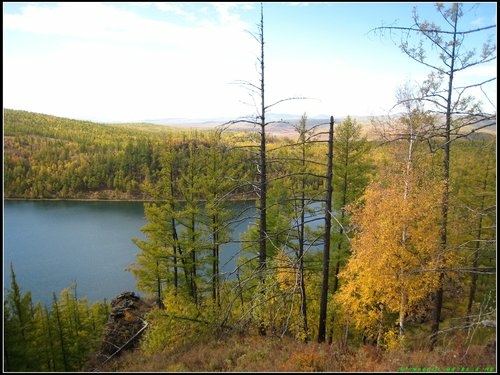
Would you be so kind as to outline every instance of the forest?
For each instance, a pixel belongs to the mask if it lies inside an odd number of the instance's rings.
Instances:
[[[147,316],[149,326],[140,342],[141,361],[128,357],[106,369],[114,371],[371,371],[370,361],[384,361],[389,371],[424,367],[455,372],[460,368],[496,371],[496,134],[490,130],[496,123],[496,114],[484,113],[474,98],[465,95],[466,88],[453,89],[453,73],[490,60],[496,49],[486,44],[480,56],[454,47],[462,41],[456,27],[461,7],[454,4],[440,14],[456,28],[442,34],[423,22],[417,31],[445,52],[441,57],[444,68],[417,87],[405,83],[397,93],[397,115],[379,117],[364,125],[349,116],[337,123],[334,117],[312,125],[306,114],[289,124],[296,136],[278,137],[266,133],[272,123],[265,118],[273,104],[265,104],[263,14],[256,39],[261,44],[260,82],[254,86],[260,106],[255,117],[235,120],[209,130],[195,130],[145,124],[100,124],[16,110],[4,109],[4,199],[132,199],[144,201],[146,240],[131,239],[141,251],[129,270],[136,276],[138,289],[147,294],[156,306]],[[29,293],[21,294],[11,267],[12,287],[4,300],[4,327],[11,333],[4,349],[4,366],[13,371],[47,371],[74,370],[83,364],[105,323],[106,303],[90,306],[70,288],[49,308],[31,304]],[[238,347],[243,339],[282,340],[291,350],[277,367],[263,368],[255,364],[279,354],[261,341],[252,341],[254,348],[231,354],[229,362],[207,351],[229,341]],[[249,216],[247,212],[233,212],[228,207],[232,200],[253,200],[257,211],[253,224],[241,238],[233,238],[229,225]],[[236,268],[230,275],[219,272],[221,245],[230,242],[241,244]],[[427,64],[420,50],[402,44],[401,48],[411,59]],[[167,362],[178,352],[186,353],[185,362]],[[232,128],[243,121],[253,127],[246,132]],[[206,354],[204,360],[187,350],[192,347]],[[407,364],[395,361],[396,357],[406,358]]]
[[[210,130],[202,131],[94,124],[21,111],[5,110],[5,198],[63,198],[145,199],[145,215],[149,223],[142,230],[149,240],[133,239],[142,252],[131,269],[137,277],[139,289],[151,295],[163,309],[151,313],[152,327],[144,339],[145,350],[155,352],[180,345],[179,340],[195,340],[197,336],[185,333],[229,329],[249,330],[257,322],[262,323],[268,335],[287,335],[304,342],[317,340],[322,270],[322,254],[309,248],[324,246],[322,215],[326,188],[327,144],[322,126],[308,130],[306,116],[296,125],[297,139],[277,138],[268,143],[269,173],[266,268],[262,282],[258,276],[259,233],[257,225],[242,238],[232,238],[227,224],[241,219],[247,214],[230,212],[228,205],[233,199],[258,199],[253,182],[257,177],[254,135]],[[411,175],[408,171],[409,140],[394,141],[368,140],[361,125],[349,117],[335,127],[333,147],[332,206],[330,296],[327,321],[327,341],[349,346],[369,342],[386,349],[402,347],[418,349],[430,338],[435,277],[432,271],[439,246],[439,163],[441,154],[429,152],[429,144],[413,144]],[[494,337],[494,329],[482,326],[483,321],[495,320],[496,244],[495,228],[496,176],[495,137],[483,132],[454,142],[449,228],[454,247],[447,256],[443,330],[438,342],[444,342],[461,332],[467,332],[467,343],[482,343]],[[75,369],[83,363],[81,359],[64,364],[57,332],[65,332],[63,338],[88,356],[95,346],[106,321],[106,302],[90,307],[67,290],[51,307],[30,304],[28,293],[22,296],[16,286],[6,299],[5,328],[36,334],[36,340],[23,338],[27,333],[6,336],[6,356],[12,369],[24,362],[26,370],[49,370]],[[242,249],[237,271],[230,277],[218,274],[220,244],[239,240]],[[23,343],[49,344],[55,355],[41,354],[36,366],[16,358]],[[81,335],[95,344],[85,348],[81,337],[58,325],[57,312],[79,322]],[[178,315],[196,319],[190,325],[173,317]],[[113,186],[119,175],[128,176],[124,185]],[[406,293],[406,304],[401,304],[401,293]],[[14,182],[24,181],[23,191]],[[59,191],[68,191],[67,196],[53,194]],[[25,328],[32,325],[42,326],[36,330]],[[404,326],[403,336],[397,322]]]

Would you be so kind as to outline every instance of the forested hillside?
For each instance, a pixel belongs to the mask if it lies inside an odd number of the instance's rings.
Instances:
[[[496,176],[495,139],[487,135],[456,139],[450,168],[449,247],[445,255],[439,252],[441,150],[433,151],[439,140],[419,142],[411,138],[389,139],[387,131],[377,140],[367,141],[360,125],[351,117],[336,125],[332,142],[328,142],[328,124],[309,126],[306,115],[295,128],[295,138],[267,138],[268,174],[266,243],[268,249],[265,269],[259,268],[259,216],[241,239],[232,236],[227,224],[243,219],[247,212],[231,213],[226,206],[231,199],[255,199],[259,208],[258,138],[252,133],[180,130],[146,125],[103,125],[5,109],[4,140],[4,197],[31,198],[145,198],[146,240],[132,239],[141,251],[130,269],[136,276],[138,288],[156,300],[156,307],[147,317],[149,326],[141,342],[141,359],[154,358],[160,368],[144,363],[146,369],[242,370],[252,367],[242,356],[264,357],[241,344],[235,363],[219,363],[215,355],[213,362],[195,366],[188,348],[203,343],[221,348],[208,337],[231,341],[234,331],[250,340],[257,331],[270,338],[261,344],[268,355],[273,356],[275,338],[286,341],[288,350],[278,353],[284,363],[271,365],[292,371],[356,368],[357,358],[372,346],[379,352],[370,361],[386,360],[400,351],[422,353],[431,341],[435,289],[438,281],[436,256],[445,258],[444,302],[438,347],[445,352],[450,345],[464,357],[456,364],[478,366],[476,359],[491,362],[494,357],[486,346],[494,341],[496,262],[495,208]],[[14,288],[7,299],[4,320],[9,333],[9,369],[75,370],[97,348],[96,337],[103,329],[103,318],[94,314],[105,311],[106,305],[89,307],[68,290],[50,308],[31,305],[30,298]],[[332,144],[332,213],[326,341],[333,345],[324,353],[320,346],[307,345],[318,338],[324,259],[320,251],[325,245],[324,213],[327,193],[328,147]],[[220,273],[220,244],[239,241],[241,248],[236,270],[229,275]],[[408,134],[409,125],[430,120],[415,112],[389,123],[400,134]],[[182,348],[185,358],[179,368],[161,358]],[[127,359],[112,370],[141,371]],[[328,363],[340,355],[344,360],[338,368]],[[22,362],[29,351],[33,362]]]
[[[115,199],[144,199],[144,238],[131,238],[139,250],[135,261],[128,269],[136,276],[138,290],[144,292],[153,307],[140,322],[140,346],[130,355],[122,355],[122,347],[104,362],[91,364],[95,370],[130,371],[376,371],[496,371],[496,139],[491,133],[496,125],[496,113],[487,112],[475,94],[482,93],[492,105],[482,86],[496,80],[496,76],[463,85],[456,83],[465,70],[496,60],[496,46],[490,39],[463,44],[473,34],[496,28],[496,24],[473,30],[459,23],[464,14],[461,4],[435,4],[441,24],[421,21],[415,9],[411,27],[383,26],[371,31],[400,36],[399,49],[413,61],[429,69],[427,77],[415,85],[401,82],[391,114],[372,120],[368,130],[349,116],[337,123],[334,116],[322,123],[309,121],[305,113],[298,122],[278,124],[290,127],[286,137],[271,136],[270,110],[276,105],[296,98],[283,98],[269,104],[266,97],[263,4],[254,38],[259,43],[258,82],[241,81],[255,104],[255,114],[203,131],[175,129],[143,124],[111,125],[71,120],[9,109],[4,110],[4,198]],[[97,316],[67,290],[58,302],[55,296],[52,310],[32,305],[29,293],[21,295],[12,270],[12,288],[4,302],[4,324],[10,335],[4,352],[9,371],[76,369],[89,356],[100,327]],[[236,244],[233,270],[221,272],[221,255],[228,243]],[[255,203],[254,210],[230,210],[230,202],[242,198]],[[236,237],[232,231],[234,223],[249,222],[245,231]],[[134,321],[132,311],[121,311],[124,320]],[[92,308],[96,314],[107,306]]]
[[[179,148],[179,152],[187,152],[187,139],[196,139],[200,146],[208,142],[208,133],[194,130],[183,130],[164,126],[148,124],[119,124],[112,125],[60,118],[53,116],[23,111],[4,109],[4,198],[49,199],[53,198],[68,199],[82,198],[109,199],[146,199],[151,198],[147,191],[148,184],[154,184],[158,181],[162,154],[172,145]],[[238,139],[238,135],[233,135],[233,139]]]

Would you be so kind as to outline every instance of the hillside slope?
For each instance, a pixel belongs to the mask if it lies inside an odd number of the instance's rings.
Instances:
[[[170,352],[146,354],[140,350],[129,352],[100,368],[101,371],[124,372],[381,372],[418,371],[449,372],[478,371],[494,371],[496,362],[495,345],[462,347],[457,341],[450,348],[441,348],[433,352],[425,350],[407,351],[400,350],[384,352],[370,345],[354,349],[325,344],[301,343],[289,337],[264,337],[248,333],[244,334],[234,333],[223,337],[206,337],[200,338],[191,344],[179,347]]]

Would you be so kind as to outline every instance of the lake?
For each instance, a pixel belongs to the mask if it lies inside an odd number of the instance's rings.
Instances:
[[[85,296],[90,302],[101,301],[105,298],[109,301],[123,291],[136,291],[136,281],[133,275],[125,269],[135,262],[139,248],[130,240],[134,237],[146,239],[140,229],[146,223],[142,202],[94,201],[4,201],[4,242],[3,246],[4,278],[4,293],[10,286],[10,263],[12,262],[18,283],[22,292],[31,291],[34,302],[50,303],[54,291],[59,298],[60,291],[71,286],[73,282],[77,282],[77,293],[79,297]],[[229,272],[235,269],[235,261],[233,255],[237,253],[239,245],[234,243],[225,245],[221,250],[221,272]],[[255,219],[246,219],[234,226],[232,236],[238,240],[240,233],[245,231]],[[235,202],[235,208],[250,207],[249,213],[255,213],[254,202]]]

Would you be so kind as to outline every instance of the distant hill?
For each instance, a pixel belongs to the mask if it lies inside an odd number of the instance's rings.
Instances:
[[[137,122],[123,123],[101,123],[101,125],[115,126],[131,128],[139,130],[160,131],[162,127],[176,128],[180,130],[193,128],[198,129],[208,129],[223,125],[231,121],[236,121],[238,122],[228,127],[228,131],[251,131],[256,125],[249,123],[245,123],[245,119],[254,120],[246,117],[236,118],[221,118],[204,118],[200,119],[182,118],[171,118],[147,119]],[[295,137],[297,134],[293,127],[300,123],[301,115],[285,113],[270,113],[266,115],[266,122],[270,122],[267,128],[269,134],[279,136],[284,136]],[[366,135],[372,134],[371,120],[375,119],[381,120],[386,116],[380,115],[376,116],[356,115],[351,115],[350,117],[365,128]],[[496,135],[496,119],[492,120],[484,120],[468,127],[469,130],[481,128],[480,132]],[[322,124],[327,125],[330,120],[330,115],[307,116],[307,123],[308,127],[318,126]],[[340,124],[347,116],[334,117],[336,125]],[[89,120],[84,122],[92,123]],[[399,116],[394,113],[394,117]],[[100,122],[94,122],[96,125]]]
[[[255,125],[244,120],[256,121],[255,119],[244,117],[240,118],[221,118],[199,119],[177,118],[149,119],[141,121],[145,123],[157,125],[172,126],[180,128],[197,128],[202,129],[211,128],[236,121],[226,129],[229,131],[251,131]],[[268,122],[267,130],[269,134],[277,136],[284,136],[295,137],[297,134],[294,127],[300,123],[301,115],[287,114],[271,114],[266,115],[266,122]],[[330,116],[324,115],[307,117],[307,126],[310,127],[322,125],[328,125],[330,121]],[[350,116],[362,125],[370,124],[371,116]],[[346,116],[334,117],[335,121],[337,125],[344,121]]]

